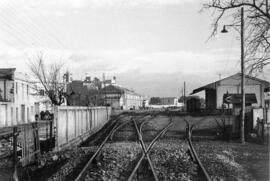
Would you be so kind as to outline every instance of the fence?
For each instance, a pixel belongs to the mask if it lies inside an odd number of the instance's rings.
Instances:
[[[54,112],[54,122],[56,125],[56,133],[55,137],[56,141],[55,147],[58,151],[63,148],[72,144],[77,144],[81,141],[101,128],[108,120],[110,116],[111,112],[111,107],[89,107],[67,106],[56,106]]]
[[[22,157],[20,161],[22,162],[22,166],[28,165],[29,163],[34,162],[35,162],[38,157],[37,155],[40,153],[40,148],[38,132],[38,125],[37,123],[33,123],[31,124],[26,124],[21,127],[20,128],[21,131],[18,136],[18,142],[17,144],[21,146],[22,152]]]

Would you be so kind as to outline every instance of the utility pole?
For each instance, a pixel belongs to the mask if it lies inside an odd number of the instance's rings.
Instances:
[[[266,2],[266,13],[268,13],[269,9],[268,4],[268,0],[266,0],[265,4]]]
[[[241,138],[241,143],[244,143],[245,141],[245,71],[244,54],[244,10],[242,6],[241,11],[241,91],[242,101],[241,108],[242,112],[241,119],[241,135],[240,140]]]
[[[186,84],[184,80],[184,106],[186,109]]]

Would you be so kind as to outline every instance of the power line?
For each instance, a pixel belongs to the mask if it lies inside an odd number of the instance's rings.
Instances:
[[[47,42],[43,40],[46,39],[40,35],[42,34],[41,32],[38,28],[37,26],[32,26],[36,24],[34,22],[29,20],[29,18],[22,13],[18,11],[9,5],[7,4],[5,4],[6,8],[8,5],[9,10],[12,10],[12,12],[10,11],[7,12],[12,13],[13,11],[13,17],[16,17],[19,22],[17,23],[13,23],[19,27],[24,32],[26,31],[29,37],[27,37],[28,39],[31,38],[31,42],[32,41],[37,44],[39,43],[42,46],[43,43],[47,44]],[[12,20],[15,21],[15,18]],[[48,41],[48,39],[46,40]],[[25,25],[22,25],[23,24]]]
[[[5,7],[9,7],[8,8],[13,11],[8,11],[10,14],[13,13],[13,16],[17,18],[19,21],[18,23],[13,23],[15,24],[14,26],[20,30],[23,34],[28,35],[27,40],[29,39],[35,43],[39,44],[42,46],[45,42],[45,45],[51,42],[52,41],[56,43],[57,43],[58,47],[64,47],[64,45],[58,39],[56,40],[55,36],[43,30],[45,29],[40,28],[40,26],[36,24],[37,23],[22,11],[18,11],[17,9],[13,8],[11,4],[9,4],[5,3]],[[15,18],[12,20],[15,21]],[[46,36],[41,36],[44,35]]]
[[[47,25],[52,25],[50,26],[45,26],[41,24],[45,29],[47,29],[49,35],[53,37],[55,40],[56,41],[64,48],[66,48],[66,47],[58,38],[58,37],[53,34],[48,28],[48,27],[52,27],[55,26],[51,23],[50,23],[48,18],[43,15],[43,14],[38,11],[37,10],[37,9],[32,6],[28,6],[33,10],[38,14],[39,14],[39,15],[43,20],[43,22],[47,20]]]

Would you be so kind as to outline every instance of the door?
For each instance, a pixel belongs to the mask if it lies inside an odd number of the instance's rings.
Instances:
[[[25,123],[25,105],[22,104],[21,107],[21,122],[24,123]]]
[[[0,126],[7,126],[7,105],[2,105],[4,104],[0,105]]]

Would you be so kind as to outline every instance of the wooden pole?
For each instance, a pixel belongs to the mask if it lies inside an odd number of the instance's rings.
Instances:
[[[245,71],[244,54],[244,10],[242,6],[241,11],[241,87],[242,103],[241,108],[242,112],[241,121],[241,143],[244,143],[245,141]]]
[[[186,111],[186,84],[184,80],[184,107]]]
[[[266,2],[266,13],[268,13],[269,9],[268,4],[268,0],[266,0],[265,4]]]
[[[17,166],[17,138],[18,134],[17,132],[17,128],[16,125],[13,129],[13,171],[14,169],[13,175],[13,179],[14,181],[18,181]]]

